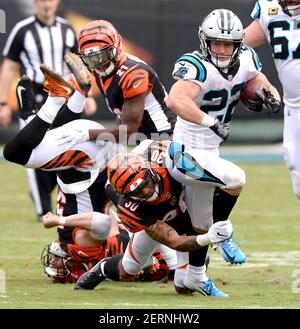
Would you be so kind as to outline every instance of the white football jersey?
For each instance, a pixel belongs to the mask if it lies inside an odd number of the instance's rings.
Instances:
[[[251,14],[252,18],[258,20],[272,49],[275,64],[278,72],[279,78],[282,84],[284,93],[283,102],[290,108],[296,109],[300,107],[300,15],[296,16],[290,17],[283,12],[282,9],[277,0],[264,1],[260,0],[256,4]]]
[[[241,90],[247,81],[255,77],[261,71],[261,65],[258,57],[255,51],[249,47],[243,46],[239,57],[240,63],[238,69],[235,69],[232,75],[226,75],[221,73],[211,62],[206,59],[197,51],[185,54],[175,63],[175,67],[173,71],[173,77],[178,80],[180,79],[193,81],[201,86],[201,91],[195,101],[199,108],[206,113],[222,122],[229,123],[235,108],[239,100]],[[219,146],[221,139],[211,129],[189,122],[178,117],[175,126],[173,140],[190,148],[213,149]]]

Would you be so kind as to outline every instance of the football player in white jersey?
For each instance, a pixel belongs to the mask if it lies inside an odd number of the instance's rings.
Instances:
[[[171,88],[166,105],[178,115],[175,127],[173,140],[166,155],[166,164],[172,176],[185,185],[186,193],[186,204],[195,230],[207,229],[214,223],[218,221],[227,221],[245,183],[245,172],[236,165],[219,157],[219,145],[227,138],[229,131],[229,124],[235,107],[239,100],[241,91],[247,80],[258,79],[266,87],[264,94],[260,94],[261,101],[254,105],[253,110],[265,110],[269,112],[277,112],[280,107],[280,95],[261,72],[261,65],[255,51],[249,47],[243,46],[244,33],[241,21],[233,12],[225,9],[218,9],[211,12],[203,21],[199,29],[200,49],[196,51],[182,55],[175,64],[173,76],[177,81]],[[245,262],[245,256],[237,244],[231,238],[216,245],[225,260],[233,264]]]
[[[300,138],[300,27],[300,0],[270,0],[268,1],[257,1],[251,15],[254,20],[245,30],[245,43],[255,47],[265,44],[267,42],[271,45],[273,54],[274,62],[278,72],[279,79],[283,88],[284,116],[283,146],[285,162],[290,170],[294,193],[300,201],[300,146],[299,142]]]

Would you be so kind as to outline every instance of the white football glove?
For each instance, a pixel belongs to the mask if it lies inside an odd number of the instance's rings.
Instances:
[[[213,244],[216,243],[226,240],[230,238],[233,232],[233,229],[232,224],[229,219],[224,221],[220,221],[216,223],[213,224],[209,229],[207,234],[209,239]]]
[[[60,133],[59,131],[56,138],[58,147],[59,146],[64,144],[68,144],[67,146],[67,150],[71,149],[73,147],[77,144],[83,143],[89,140],[89,129],[85,128],[77,129],[73,128],[69,128],[67,129],[61,129]]]

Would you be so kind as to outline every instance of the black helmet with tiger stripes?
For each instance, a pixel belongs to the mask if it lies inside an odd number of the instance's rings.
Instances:
[[[159,184],[160,179],[159,175],[151,168],[149,163],[141,156],[137,154],[133,153],[118,153],[115,157],[111,159],[107,166],[108,170],[108,179],[113,189],[121,196],[127,199],[132,200],[135,202],[140,201],[150,201],[150,197],[152,199],[154,193],[159,194],[155,187],[152,194],[144,197],[139,197],[142,191],[149,183],[155,185]]]
[[[122,40],[120,35],[114,26],[110,22],[103,20],[94,20],[85,25],[79,34],[78,43],[79,41],[79,51],[83,60],[91,71],[96,71],[96,73],[103,77],[110,76],[117,67],[122,55]]]

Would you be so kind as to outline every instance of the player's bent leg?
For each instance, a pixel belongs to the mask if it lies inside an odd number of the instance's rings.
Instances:
[[[44,137],[53,120],[53,119],[65,102],[65,99],[62,97],[48,97],[45,103],[40,110],[36,116],[5,145],[3,152],[4,157],[9,161],[19,164],[24,165],[28,162],[31,156],[34,149],[40,144]],[[52,113],[50,116],[47,114],[51,112]],[[44,116],[40,113],[44,113]]]
[[[42,120],[37,116],[29,123],[15,136],[6,144],[3,151],[3,155],[6,160],[15,163],[22,165],[25,165],[28,161],[35,147],[40,143],[44,136],[50,125]]]
[[[115,262],[119,263],[120,259],[119,257],[113,256],[115,257],[105,258],[99,262],[91,269],[80,276],[76,283],[74,287],[75,290],[92,290],[103,281],[104,281],[106,277],[108,277],[109,276],[104,274],[104,266],[106,262],[110,259],[114,258]]]
[[[29,159],[26,164],[26,167],[31,168],[41,168],[45,170],[64,170],[73,167],[77,167],[76,163],[78,163],[78,167],[82,170],[88,171],[89,169],[102,168],[103,164],[105,161],[105,156],[104,152],[106,149],[106,145],[97,145],[93,141],[86,142],[80,145],[76,145],[69,150],[66,150],[66,145],[59,143],[58,136],[62,134],[69,129],[75,129],[78,127],[87,127],[87,129],[101,129],[102,125],[94,121],[89,120],[79,119],[68,123],[60,127],[47,131],[41,141],[32,151]],[[87,161],[80,161],[84,157]],[[34,118],[28,125],[36,119]]]
[[[243,186],[245,183],[245,173],[240,167],[226,160],[219,157],[218,152],[199,149],[192,149],[185,151],[183,145],[173,142],[171,142],[166,152],[165,160],[166,166],[172,177],[176,180],[185,185],[198,184],[209,184],[213,186],[218,186],[222,188],[234,189]]]
[[[130,241],[126,248],[122,262],[123,267],[126,273],[132,275],[136,275],[144,268],[154,265],[155,259],[152,255],[153,251],[159,247],[160,243],[150,238],[148,234],[144,231],[139,231],[141,232],[136,233],[132,236]]]

